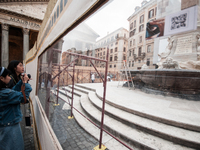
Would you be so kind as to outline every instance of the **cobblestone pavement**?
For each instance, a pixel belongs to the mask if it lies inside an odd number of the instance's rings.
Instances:
[[[52,121],[50,121],[53,129],[60,143],[64,150],[91,150],[99,144],[99,142],[85,131],[83,128],[81,128],[75,120],[76,119],[68,119],[68,115],[69,117],[71,113],[71,111],[69,108],[68,104],[64,103],[63,101],[59,100],[59,104],[61,105],[55,107],[54,113],[52,117]]]
[[[33,132],[33,128],[31,127],[25,127],[24,133],[23,134],[24,138],[24,142],[25,150],[35,150],[34,139]]]

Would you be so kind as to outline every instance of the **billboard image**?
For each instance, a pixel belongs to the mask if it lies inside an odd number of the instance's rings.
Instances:
[[[151,39],[165,35],[164,34],[165,19],[163,18],[160,19],[151,21],[147,23],[146,28],[146,40]]]

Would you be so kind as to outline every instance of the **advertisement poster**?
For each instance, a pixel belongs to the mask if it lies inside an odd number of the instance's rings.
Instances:
[[[164,34],[165,18],[162,18],[160,19],[148,22],[146,28],[146,40],[151,39],[165,35]]]

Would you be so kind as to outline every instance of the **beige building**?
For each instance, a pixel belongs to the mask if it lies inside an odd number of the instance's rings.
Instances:
[[[127,29],[123,28],[119,28],[119,29],[109,34],[105,37],[101,39],[96,42],[95,55],[96,58],[105,59],[106,59],[107,49],[108,47],[109,49],[109,56],[108,61],[109,59],[108,68],[111,69],[116,69],[116,71],[121,71],[119,70],[123,69],[123,60],[126,60],[126,56],[128,45],[128,33]],[[99,67],[105,67],[105,63],[97,61],[95,61],[96,66]]]
[[[145,40],[146,30],[146,25],[149,21],[157,19],[156,18],[157,4],[157,0],[153,0],[147,1],[148,0],[143,0],[143,1],[140,8],[139,6],[135,7],[135,11],[128,19],[130,27],[129,30],[128,48],[127,55],[127,62],[130,69],[141,69],[142,65],[145,64],[151,68],[155,68],[155,66],[153,64],[153,57],[154,43],[154,39]]]
[[[13,1],[7,0],[1,0],[0,3],[0,45],[1,49],[0,54],[1,58],[0,65],[1,66],[7,67],[9,62],[12,60],[18,60],[22,61],[24,60],[27,53],[33,46],[34,45],[37,38],[38,32],[44,16],[48,2],[50,0],[30,0],[26,1],[22,0]]]

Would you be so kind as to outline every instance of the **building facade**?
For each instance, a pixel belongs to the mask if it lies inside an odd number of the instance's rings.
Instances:
[[[101,39],[96,42],[95,55],[96,58],[105,59],[106,59],[107,49],[108,47],[109,49],[108,68],[113,68],[117,70],[115,71],[121,71],[119,70],[123,69],[123,60],[126,60],[126,56],[128,45],[128,30],[124,28],[119,28],[119,29],[109,34],[105,37]],[[105,63],[97,61],[95,61],[95,65],[98,67],[105,67]]]
[[[48,2],[50,0],[43,0],[37,1],[30,0],[26,1],[20,0],[15,1],[3,0],[5,1],[0,1],[0,45],[1,49],[0,53],[1,57],[0,66],[2,66],[7,67],[10,61],[13,60],[18,60],[22,61],[24,60],[27,53],[34,45],[37,38],[38,32],[44,16]]]
[[[141,69],[141,68],[145,63],[150,69],[155,68],[155,67],[153,63],[153,57],[154,43],[154,39],[145,40],[146,30],[146,25],[147,23],[156,19],[157,4],[157,0],[151,0],[147,2],[147,0],[143,0],[143,1],[140,8],[139,6],[135,7],[135,12],[128,18],[129,24],[129,35],[128,42],[127,61],[128,65],[130,69]]]

